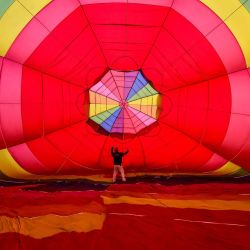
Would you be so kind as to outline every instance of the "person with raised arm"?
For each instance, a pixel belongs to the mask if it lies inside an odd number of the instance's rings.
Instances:
[[[129,151],[127,150],[124,152],[119,152],[118,147],[114,148],[113,146],[111,149],[111,154],[113,158],[114,165],[113,176],[113,182],[116,182],[116,179],[118,172],[119,171],[121,175],[123,183],[124,181],[125,183],[126,179],[124,171],[122,164],[123,156],[127,154],[128,154]]]

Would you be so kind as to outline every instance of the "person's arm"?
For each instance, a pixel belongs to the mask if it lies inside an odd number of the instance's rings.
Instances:
[[[114,152],[114,148],[112,146],[111,150],[111,154],[113,157]]]
[[[123,155],[124,155],[128,154],[129,150],[127,148],[126,152],[123,153]]]

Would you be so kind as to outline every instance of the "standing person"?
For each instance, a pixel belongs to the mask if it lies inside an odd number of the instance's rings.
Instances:
[[[130,151],[126,150],[126,152],[119,152],[117,147],[116,146],[115,150],[113,146],[111,149],[111,154],[113,158],[114,164],[113,178],[113,182],[116,182],[116,179],[118,171],[119,171],[122,177],[122,181],[125,182],[126,180],[125,174],[124,171],[122,164],[122,160],[123,156],[127,154]]]

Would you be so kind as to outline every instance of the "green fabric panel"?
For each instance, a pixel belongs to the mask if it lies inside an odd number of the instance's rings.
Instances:
[[[145,97],[153,95],[158,94],[158,92],[154,90],[150,84],[148,84],[144,86],[138,93],[131,97],[128,101],[129,102]]]
[[[128,101],[129,102],[142,98],[141,94],[140,96],[141,89],[138,93],[131,97]]]
[[[15,0],[0,0],[0,18],[2,17],[9,7],[14,1]]]
[[[248,11],[249,13],[250,11],[250,0],[240,0],[241,4],[245,5],[244,6]]]
[[[101,119],[100,120],[98,116],[95,116],[91,117],[91,119],[92,120],[98,124],[101,124],[103,121]]]
[[[113,108],[107,111],[105,111],[96,115],[96,116],[91,117],[92,120],[99,124],[101,124],[103,122],[109,117],[117,110],[121,107],[116,107],[114,108]]]
[[[246,169],[240,168],[237,172],[230,174],[233,176],[244,176],[249,174],[250,173],[245,170]]]
[[[150,84],[148,84],[144,87],[148,88],[146,89],[149,90],[149,91],[152,95],[157,94],[159,93],[154,89],[153,88]]]

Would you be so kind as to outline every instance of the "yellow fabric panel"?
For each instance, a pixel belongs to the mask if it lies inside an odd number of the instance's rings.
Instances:
[[[95,115],[95,104],[90,104],[89,107],[89,117],[91,117]]]
[[[153,98],[152,105],[156,105],[154,106],[159,105],[160,99],[160,98],[159,94],[155,94],[157,95],[153,95],[152,98]]]
[[[148,97],[142,98],[141,101],[141,105],[152,105],[152,99],[154,99],[150,96]]]
[[[32,174],[24,170],[13,158],[7,149],[3,149],[1,150],[0,151],[0,160],[1,164],[0,165],[0,171],[5,175],[9,177],[16,178],[23,178],[31,176]]]
[[[104,204],[108,205],[113,204],[119,204],[123,203],[137,205],[148,205],[160,207],[183,208],[203,209],[210,210],[231,210],[246,211],[250,211],[250,200],[241,200],[237,201],[231,200],[217,200],[209,199],[199,200],[165,199],[143,198],[138,198],[130,196],[121,196],[114,198],[109,197],[105,196],[100,196],[103,198]]]
[[[157,94],[150,96],[141,98],[133,101],[129,102],[129,105],[158,105],[159,103],[159,94]]]
[[[38,0],[40,1],[36,0],[16,0],[19,2],[30,12],[31,12],[33,16],[35,15],[42,9],[52,1],[50,0]]]
[[[139,99],[135,100],[127,103],[130,105],[141,105],[141,99]]]
[[[240,0],[219,0],[221,1],[213,0],[202,0],[202,2],[206,5],[218,15],[221,19],[225,20],[225,23],[234,35],[236,38],[244,54],[247,64],[248,68],[250,65],[250,30],[249,26],[250,20],[250,14],[245,7],[241,5]]]
[[[51,176],[36,175],[28,172],[21,167],[13,158],[7,149],[4,149],[0,150],[0,171],[5,175],[8,177],[18,179],[52,179],[50,180],[57,179],[80,179],[78,178],[85,179],[89,179],[98,180],[98,175],[91,177],[93,176],[87,176],[67,175],[61,175],[55,176],[51,175]],[[100,176],[99,181],[101,177],[104,181],[108,179],[107,177],[106,179]]]
[[[201,0],[201,2],[202,2],[206,5],[213,11],[223,20],[224,20],[237,9],[242,6],[240,0],[219,0],[221,1],[215,0]]]
[[[90,104],[89,107],[90,105],[89,112],[89,116],[91,117],[96,115],[105,111],[113,108],[118,107],[118,105],[116,104],[107,104],[109,105],[103,104]]]
[[[103,112],[107,110],[108,108],[106,104],[97,104],[96,107],[96,111],[98,111],[98,113],[101,112]]]
[[[236,173],[242,169],[241,167],[229,161],[230,162],[228,162],[224,165],[218,169],[214,171],[210,172],[208,172],[212,175],[219,175],[223,176],[224,175],[228,175]]]
[[[97,104],[95,105],[96,111],[95,109],[96,114],[100,113],[106,110],[107,108],[106,109],[106,104]]]
[[[108,104],[107,106],[106,104],[107,110],[108,110],[112,109],[119,106],[120,105],[114,104]]]
[[[0,38],[1,36],[0,45],[0,56],[5,56],[5,55],[12,44],[18,35],[28,22],[32,19],[32,15],[18,2],[16,1],[8,9],[0,20]]]
[[[104,111],[105,110],[106,110],[106,105],[100,104],[90,104],[89,115],[91,117],[95,115]],[[105,106],[105,107],[101,107],[100,105]]]
[[[95,104],[95,114],[101,113],[102,111],[99,104]],[[104,110],[105,110],[105,109],[104,108]]]
[[[157,106],[159,103],[159,94],[155,94],[155,95],[148,97],[147,101],[148,99],[148,105],[150,105]]]
[[[33,15],[37,14],[42,8],[48,4],[51,0],[38,0],[40,1],[34,0],[21,0],[19,1],[15,1],[8,9],[5,13],[0,20],[0,56],[5,56],[12,44],[15,40],[18,35],[33,17]],[[27,10],[26,8],[27,5]]]
[[[36,239],[40,239],[54,235],[63,232],[89,232],[95,230],[101,230],[105,219],[105,214],[99,214],[83,212],[84,213],[80,213],[67,216],[61,216],[53,214],[46,215],[28,218],[29,217],[14,217],[0,216],[0,222],[1,226],[0,229],[0,233],[6,233],[13,232],[25,235]]]

